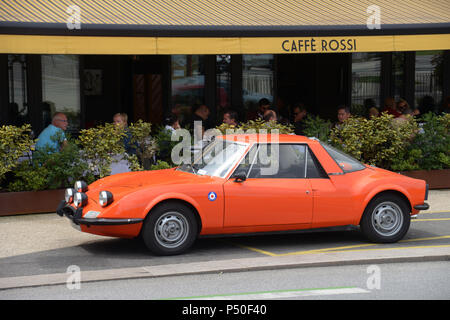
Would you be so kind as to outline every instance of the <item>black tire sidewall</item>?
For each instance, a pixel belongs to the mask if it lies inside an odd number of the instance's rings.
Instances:
[[[404,199],[396,195],[382,195],[375,198],[369,203],[364,212],[361,220],[360,227],[363,233],[370,241],[380,243],[391,243],[396,242],[402,239],[408,231],[410,226],[410,219],[411,219],[409,207],[408,206]],[[402,212],[403,218],[403,224],[398,232],[393,235],[389,236],[384,236],[378,233],[374,228],[371,221],[376,207],[383,202],[392,202],[399,206]]]
[[[197,231],[198,229],[195,217],[191,209],[182,204],[169,202],[158,206],[150,211],[144,222],[143,228],[141,234],[144,243],[151,252],[158,255],[175,255],[183,253],[189,249],[195,241],[197,237]],[[156,223],[161,216],[170,211],[174,211],[183,215],[186,219],[189,226],[189,231],[186,240],[181,244],[175,248],[167,248],[158,243],[155,237],[154,230]]]

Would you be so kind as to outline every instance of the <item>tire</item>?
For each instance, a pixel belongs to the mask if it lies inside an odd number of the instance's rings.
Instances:
[[[197,237],[198,229],[196,219],[192,210],[188,207],[182,204],[174,202],[169,202],[161,205],[152,210],[147,217],[144,223],[141,235],[144,242],[148,249],[157,255],[175,255],[183,253],[189,249],[195,241]]]
[[[361,230],[363,233],[370,241],[380,243],[392,243],[401,240],[409,230],[410,222],[411,219],[409,207],[405,200],[398,196],[393,194],[385,194],[373,199],[366,208],[363,214],[360,225]]]

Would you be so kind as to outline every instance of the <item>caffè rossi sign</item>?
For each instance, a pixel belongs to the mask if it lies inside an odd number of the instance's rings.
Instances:
[[[281,42],[281,46],[282,50],[288,53],[312,53],[337,52],[357,52],[357,38],[335,38],[331,39],[323,38],[302,38],[300,39],[286,39]]]
[[[436,50],[448,50],[450,41],[450,34],[400,35],[357,36],[339,37],[188,37],[121,37],[34,35],[0,35],[0,53],[55,54],[189,54],[292,54],[315,53],[378,52]]]

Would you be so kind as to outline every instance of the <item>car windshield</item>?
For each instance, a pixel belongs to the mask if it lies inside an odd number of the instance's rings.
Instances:
[[[194,173],[194,174],[214,176],[224,178],[236,163],[243,155],[249,144],[239,142],[229,141],[221,139],[216,139],[205,146],[200,155],[196,156],[193,163],[183,163],[177,170]]]
[[[328,153],[336,162],[339,166],[344,172],[344,173],[348,173],[357,171],[365,169],[366,167],[361,163],[357,160],[341,151],[325,143],[321,142],[321,144]]]

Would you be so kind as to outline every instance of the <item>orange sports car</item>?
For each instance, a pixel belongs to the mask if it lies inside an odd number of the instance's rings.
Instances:
[[[176,168],[156,171],[132,172],[114,175],[99,180],[89,185],[81,181],[76,182],[74,188],[68,188],[57,210],[58,215],[68,217],[80,231],[101,235],[129,238],[140,236],[151,251],[160,255],[179,254],[188,249],[200,235],[265,232],[357,225],[370,241],[387,243],[401,240],[409,229],[411,216],[429,208],[427,203],[428,185],[423,181],[361,163],[344,153],[316,139],[293,135],[278,135],[245,134],[219,136],[205,144],[193,161],[188,161]]]

